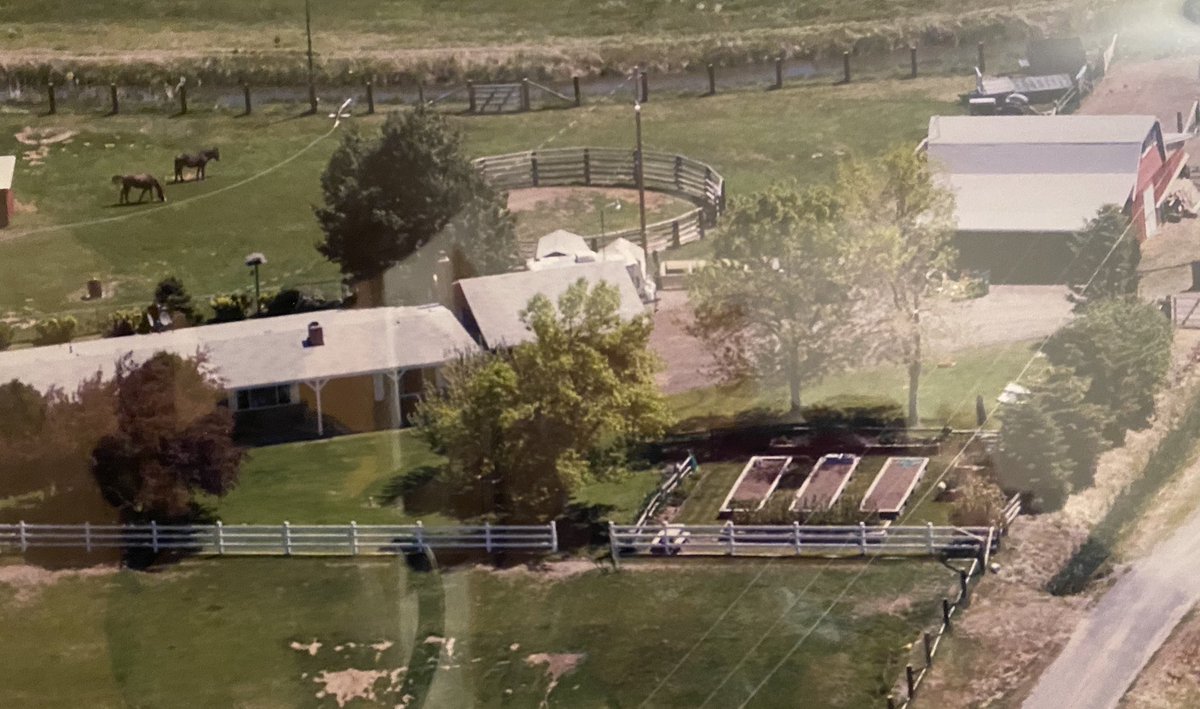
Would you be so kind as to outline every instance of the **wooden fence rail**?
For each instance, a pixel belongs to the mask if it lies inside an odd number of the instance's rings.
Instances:
[[[654,555],[687,556],[719,555],[732,556],[794,556],[805,555],[828,556],[943,556],[982,557],[998,549],[1001,536],[994,527],[898,526],[872,527],[864,524],[843,526],[781,525],[727,525],[691,525],[671,524],[644,526],[609,524],[609,537],[613,559],[618,563],[621,556]]]
[[[699,470],[699,464],[693,455],[689,454],[685,460],[671,465],[664,481],[650,496],[636,521],[635,526],[641,527],[661,509],[668,497],[682,482],[688,475]]]
[[[636,187],[636,151],[616,148],[558,148],[477,158],[473,163],[496,189],[507,190],[552,186]],[[677,154],[645,151],[643,155],[645,189],[684,196],[700,206],[676,218],[646,225],[647,245],[650,251],[658,251],[702,239],[725,208],[725,180],[711,166]],[[641,229],[634,228],[585,237],[595,241],[597,246],[619,237],[637,241]]]
[[[431,550],[477,550],[489,553],[501,551],[554,552],[559,549],[555,525],[480,525],[472,526],[374,525],[293,525],[286,522],[280,525],[175,525],[53,525],[20,523],[0,525],[0,552],[22,552],[36,548],[115,549],[146,548],[156,551],[176,550],[208,555],[381,555]]]

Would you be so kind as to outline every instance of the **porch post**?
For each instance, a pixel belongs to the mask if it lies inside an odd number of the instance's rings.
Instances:
[[[317,431],[319,437],[323,436],[323,418],[322,395],[322,390],[329,381],[326,379],[316,379],[303,382],[311,388],[315,395],[317,414]]]
[[[393,384],[392,419],[393,428],[401,428],[403,424],[402,393],[402,378],[408,369],[396,369],[387,373]]]

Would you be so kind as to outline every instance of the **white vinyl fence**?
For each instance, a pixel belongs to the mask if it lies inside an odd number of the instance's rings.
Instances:
[[[292,525],[224,525],[219,522],[212,525],[47,525],[22,523],[0,525],[0,552],[19,552],[39,548],[70,548],[86,550],[143,548],[155,551],[176,550],[205,555],[384,555],[431,550],[499,552],[554,552],[559,549],[555,524],[494,526],[488,524],[473,526],[373,525]]]
[[[872,527],[864,524],[852,526],[768,525],[727,525],[691,525],[671,524],[648,526],[623,526],[610,524],[609,535],[613,558],[648,554],[671,556],[725,555],[729,556],[800,555],[833,556],[928,556],[957,555],[965,557],[988,556],[999,548],[1001,533],[996,527],[903,526]]]

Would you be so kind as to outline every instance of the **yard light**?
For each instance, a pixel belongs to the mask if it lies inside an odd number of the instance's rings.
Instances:
[[[636,149],[636,158],[635,171],[639,200],[639,211],[641,244],[645,261],[649,263],[649,256],[646,228],[643,152],[642,137],[641,105],[635,101],[634,109],[635,117]]]
[[[602,204],[599,209],[600,215],[600,221],[601,237],[602,239],[606,236],[605,225],[605,210],[610,208],[616,211],[620,211],[622,208],[622,204],[619,200],[615,200],[610,203]]]
[[[254,252],[245,257],[245,265],[253,269],[255,288],[255,300],[256,314],[261,314],[260,281],[259,269],[261,265],[267,263],[267,259],[262,253]]]

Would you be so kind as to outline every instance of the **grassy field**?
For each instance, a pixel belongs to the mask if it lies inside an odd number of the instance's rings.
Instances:
[[[337,706],[339,682],[346,702],[354,688],[374,691],[350,706],[465,707],[560,707],[637,706],[661,682],[651,706],[698,706],[711,695],[710,706],[733,706],[747,698],[754,684],[767,680],[750,707],[795,707],[798,695],[812,709],[877,706],[902,670],[903,646],[938,618],[938,600],[955,581],[951,571],[933,562],[878,562],[865,569],[859,563],[743,562],[657,565],[616,573],[587,569],[590,562],[572,562],[573,575],[532,573],[519,568],[498,572],[478,567],[437,574],[409,572],[400,562],[277,559],[191,561],[156,573],[114,572],[81,576],[0,566],[0,622],[6,630],[0,661],[6,669],[0,700],[4,706],[87,707],[254,707]],[[554,684],[538,654],[550,655],[556,670],[575,662]],[[851,592],[837,596],[853,580]]]
[[[1030,343],[1013,343],[956,353],[949,362],[926,362],[921,382],[919,403],[923,423],[932,426],[974,427],[976,395],[982,395],[987,406],[991,407],[1005,385],[1019,373],[1032,354]],[[765,418],[781,415],[787,411],[787,387],[760,387],[752,383],[737,387],[717,387],[690,391],[671,396],[671,404],[679,419],[678,430],[686,430],[731,423],[746,417]],[[830,377],[803,393],[805,403],[816,403],[835,395],[858,395],[889,398],[901,404],[907,401],[907,374],[899,365],[851,371]]]
[[[238,486],[224,498],[207,497],[202,501],[227,524],[275,524],[286,521],[303,524],[345,524],[352,520],[362,524],[410,524],[420,520],[426,524],[451,523],[445,489],[430,479],[444,460],[431,451],[413,428],[252,449],[243,466]],[[648,493],[660,483],[656,471],[640,471],[616,480],[596,481],[583,486],[575,498],[577,503],[607,508],[607,518],[632,521]]]
[[[868,54],[916,42],[927,48],[931,68],[949,63],[968,71],[975,39],[989,39],[996,43],[1052,27],[1082,25],[1083,12],[1113,5],[1113,0],[1014,0],[999,8],[986,0],[821,0],[784,4],[762,0],[724,0],[720,2],[661,0],[587,2],[583,0],[461,0],[457,2],[380,0],[313,1],[312,23],[318,73],[323,79],[346,82],[365,75],[454,80],[466,75],[520,77],[592,73],[635,64],[675,68],[710,61],[744,64],[787,49],[796,54],[836,55],[857,42]],[[112,0],[81,13],[67,0],[42,3],[11,3],[0,8],[0,20],[6,28],[5,47],[0,52],[7,74],[42,81],[48,69],[60,77],[68,67],[87,79],[107,82],[112,77],[155,84],[184,73],[206,80],[235,84],[239,76],[298,83],[304,79],[305,20],[302,7],[290,0],[189,2],[168,0],[148,6],[135,0]]]
[[[321,235],[311,211],[320,198],[318,178],[336,142],[326,118],[295,118],[279,109],[241,118],[198,108],[183,118],[151,113],[112,116],[69,114],[46,117],[30,112],[0,112],[0,153],[21,155],[14,181],[19,208],[12,226],[0,234],[0,312],[24,320],[68,311],[91,324],[115,308],[147,302],[156,281],[171,273],[181,278],[196,297],[251,287],[251,278],[241,261],[247,252],[262,251],[269,260],[262,272],[265,288],[317,283],[335,291],[338,272],[313,249]],[[959,111],[953,100],[964,84],[956,79],[923,79],[915,81],[883,81],[840,87],[813,84],[777,92],[746,91],[709,98],[663,98],[645,106],[646,147],[677,152],[711,163],[728,178],[731,196],[784,179],[812,182],[829,178],[838,155],[852,150],[871,155],[897,143],[915,143],[923,134],[930,114]],[[627,106],[605,103],[574,111],[549,111],[513,116],[453,119],[464,130],[470,154],[481,155],[552,145],[631,146],[632,124]],[[212,164],[207,182],[167,185],[168,204],[117,207],[113,173],[149,172],[169,180],[173,155],[212,144],[222,147],[222,161]],[[75,131],[71,140],[46,145],[34,161],[24,155],[38,147],[20,143],[15,136],[28,126],[48,136]],[[96,302],[81,301],[86,280],[99,278],[113,295]],[[366,129],[383,120],[378,117],[354,119]]]

